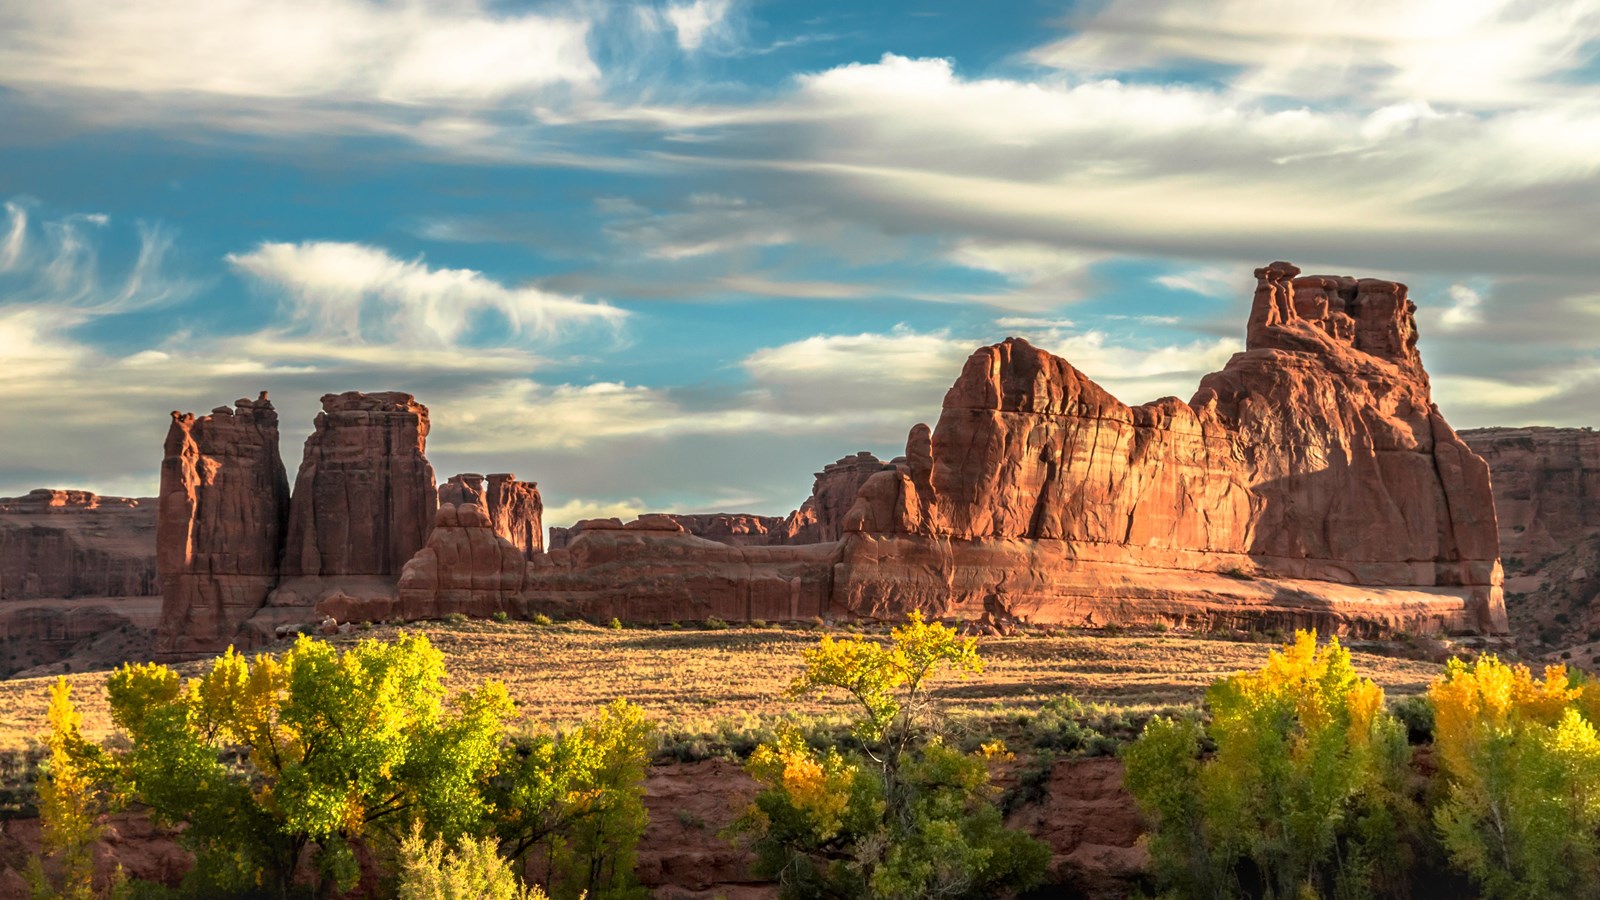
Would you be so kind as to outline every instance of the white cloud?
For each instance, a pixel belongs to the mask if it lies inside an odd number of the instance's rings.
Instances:
[[[433,269],[419,260],[403,261],[378,248],[361,244],[330,242],[264,243],[251,251],[226,257],[235,268],[282,292],[289,332],[358,342],[371,341],[414,347],[454,347],[462,344],[485,313],[493,313],[510,337],[549,338],[580,324],[618,325],[626,316],[625,311],[606,304],[553,294],[531,287],[511,288],[470,269]]]
[[[3,205],[7,218],[7,225],[4,238],[0,240],[0,273],[4,273],[18,265],[22,255],[28,220],[26,212],[19,204],[8,201]]]
[[[204,95],[245,98],[322,98],[393,103],[484,103],[561,84],[587,85],[600,77],[587,49],[588,22],[580,19],[533,14],[497,15],[472,0],[425,0],[389,5],[368,0],[166,0],[155,3],[104,4],[93,0],[53,0],[47,3],[11,4],[0,37],[0,83],[32,89],[105,91],[143,95]]]
[[[545,508],[541,519],[546,527],[568,527],[580,520],[593,519],[616,518],[626,521],[634,519],[647,510],[643,500],[635,497],[617,501],[601,499],[575,498]]]
[[[1242,264],[1237,266],[1223,265],[1211,265],[1194,267],[1156,277],[1155,283],[1170,290],[1190,292],[1208,297],[1221,298],[1238,296],[1254,283],[1252,266]]]
[[[691,2],[671,2],[664,11],[666,20],[674,30],[679,47],[685,52],[693,53],[709,42],[727,37],[728,17],[732,7],[732,0],[691,0]]]
[[[1453,304],[1441,312],[1438,323],[1448,331],[1466,326],[1483,322],[1483,296],[1476,290],[1466,285],[1457,283],[1450,286],[1448,293]]]
[[[1104,72],[1205,63],[1237,69],[1231,82],[1242,90],[1304,98],[1332,96],[1453,102],[1469,106],[1518,104],[1592,61],[1600,31],[1600,5],[1590,0],[1548,0],[1538,3],[1498,0],[1461,3],[1450,0],[1394,0],[1352,3],[1262,0],[1115,0],[1071,24],[1075,33],[1032,52],[1033,61],[1075,71]]]

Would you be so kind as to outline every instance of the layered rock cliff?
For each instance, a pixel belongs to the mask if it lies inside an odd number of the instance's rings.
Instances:
[[[1600,655],[1600,433],[1588,428],[1526,427],[1463,431],[1460,436],[1491,465],[1502,555],[1506,566],[1506,601],[1514,634],[1525,651],[1569,652],[1569,658],[1594,668]]]
[[[153,596],[159,594],[154,555],[156,504],[152,498],[102,497],[87,491],[39,489],[19,498],[0,498],[0,601],[53,598]]]
[[[0,678],[26,671],[39,675],[54,667],[116,664],[132,654],[150,653],[161,600],[155,560],[156,500],[100,496],[87,491],[39,489],[17,498],[0,498]]]
[[[284,533],[290,510],[287,476],[279,453],[278,415],[264,391],[258,400],[240,399],[233,408],[219,407],[204,416],[174,412],[165,445],[158,511],[156,549],[164,601],[157,650],[176,653],[216,649],[232,641],[240,625],[262,606],[277,583]]]

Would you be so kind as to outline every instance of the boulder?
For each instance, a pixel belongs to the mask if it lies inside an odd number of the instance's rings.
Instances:
[[[278,577],[284,531],[289,514],[289,494],[285,470],[279,454],[278,416],[264,391],[257,400],[240,399],[232,409],[222,407],[205,416],[174,412],[166,441],[156,527],[156,558],[162,586],[163,606],[157,639],[157,651],[168,653],[220,650],[232,640],[240,625],[264,604]]]

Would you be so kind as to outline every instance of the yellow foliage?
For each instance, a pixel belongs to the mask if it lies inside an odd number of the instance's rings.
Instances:
[[[1600,705],[1594,685],[1574,686],[1565,665],[1546,666],[1543,679],[1535,679],[1526,665],[1507,665],[1488,653],[1469,666],[1459,660],[1450,660],[1443,675],[1430,686],[1429,695],[1435,710],[1435,745],[1444,769],[1457,779],[1470,779],[1475,768],[1473,758],[1480,745],[1492,735],[1508,735],[1519,726],[1530,722],[1554,727],[1576,700],[1585,711]]]
[[[786,731],[776,744],[764,744],[756,749],[747,764],[747,771],[764,786],[783,791],[792,806],[809,817],[820,840],[828,840],[839,832],[850,797],[850,787],[857,775],[857,767],[843,759],[836,749],[830,748],[826,754],[814,754],[797,731]]]

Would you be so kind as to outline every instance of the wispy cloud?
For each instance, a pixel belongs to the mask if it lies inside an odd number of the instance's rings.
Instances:
[[[627,312],[608,304],[553,294],[533,287],[508,287],[473,270],[432,268],[420,260],[401,260],[374,246],[336,242],[307,242],[298,244],[264,243],[249,252],[228,255],[230,265],[277,291],[285,303],[286,334],[411,347],[458,347],[484,314],[494,315],[504,338],[548,338],[581,325],[619,325]]]

